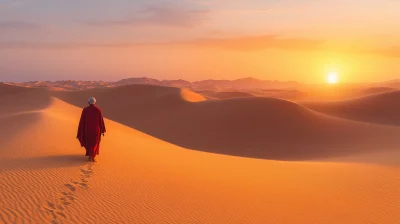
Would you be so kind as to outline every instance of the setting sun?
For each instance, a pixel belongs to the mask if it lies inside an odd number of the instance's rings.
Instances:
[[[330,84],[337,84],[339,80],[338,78],[338,74],[335,72],[330,72],[329,74],[328,72],[327,78],[327,82]]]

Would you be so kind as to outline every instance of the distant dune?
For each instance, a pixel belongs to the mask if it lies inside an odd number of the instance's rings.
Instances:
[[[216,153],[257,158],[288,160],[297,160],[337,156],[372,150],[377,148],[384,149],[393,149],[397,143],[398,129],[387,127],[374,126],[333,118],[316,113],[300,105],[287,101],[269,98],[241,98],[215,101],[189,102],[180,96],[180,89],[176,88],[139,85],[122,86],[124,87],[68,92],[55,92],[54,95],[65,101],[80,107],[86,106],[86,99],[90,96],[95,96],[106,117],[144,132],[158,138],[186,148]]]
[[[399,90],[395,88],[385,87],[370,87],[372,88],[367,88],[362,90],[361,93],[361,95],[371,95],[381,93],[393,91]]]
[[[98,104],[100,107],[104,107],[105,113],[109,112],[114,115],[114,111],[119,111],[128,117],[139,116],[137,120],[139,121],[143,121],[142,116],[156,116],[172,109],[186,106],[191,104],[190,99],[196,101],[203,98],[197,94],[182,90],[178,88],[147,85],[126,85],[113,88],[100,88],[78,91],[59,91],[53,92],[53,95],[63,100],[79,107],[83,107],[87,106],[87,99],[91,96],[98,98]]]
[[[183,99],[189,102],[198,102],[205,101],[206,99],[205,97],[200,94],[196,93],[193,92],[186,89],[181,89],[181,95],[182,99]]]
[[[39,88],[28,88],[9,85],[0,83],[0,105],[8,105],[6,106],[0,106],[0,114],[15,113],[19,111],[26,111],[39,110],[44,108],[49,105],[50,101],[50,96],[49,92],[45,89]]]
[[[67,88],[59,87],[49,87],[46,89],[53,91],[62,91],[69,90]]]
[[[23,87],[11,85],[0,82],[0,92],[1,96],[23,92],[25,92],[32,91],[30,90],[32,89]]]
[[[176,80],[161,80],[145,77],[141,77],[137,78],[129,78],[120,80],[115,82],[95,81],[66,80],[54,81],[40,81],[18,82],[9,83],[14,85],[28,87],[57,88],[61,88],[69,90],[81,90],[94,88],[111,87],[136,84],[175,87],[194,90],[235,90],[247,89],[270,88],[282,88],[282,89],[298,87],[304,85],[296,82],[285,82],[255,79],[250,77],[233,80],[204,80],[192,82],[180,79]]]
[[[254,91],[249,91],[255,95],[260,96],[275,98],[280,99],[288,100],[292,101],[296,101],[309,97],[308,93],[304,90],[300,90],[292,89],[294,90],[286,89],[260,89],[262,90]]]
[[[393,155],[398,149],[389,152],[385,151],[386,142],[391,142],[398,134],[397,128],[361,124],[330,118],[310,111],[299,105],[280,100],[258,98],[191,102],[199,100],[188,92],[182,94],[181,89],[146,86],[129,86],[110,89],[97,89],[82,91],[62,91],[50,92],[43,89],[23,89],[0,85],[0,216],[0,223],[159,223],[182,224],[191,223],[270,224],[326,224],[330,223],[351,224],[379,223],[398,224],[400,201],[400,185],[399,163],[387,167],[386,155]],[[191,144],[210,141],[215,146],[231,147],[222,149],[231,154],[247,151],[250,156],[258,156],[257,151],[263,151],[272,158],[314,158],[325,154],[328,161],[334,155],[351,153],[352,160],[329,162],[305,161],[301,162],[273,161],[213,154],[182,148],[145,134],[119,123],[106,119],[107,131],[103,139],[97,163],[87,162],[84,152],[75,137],[81,109],[48,95],[56,96],[85,107],[87,96],[96,96],[107,118],[119,119],[136,126],[142,125],[163,135],[177,140],[187,138]],[[374,143],[368,149],[374,157],[364,151],[367,143]],[[370,159],[378,157],[379,161]]]
[[[267,97],[287,100],[294,101],[305,99],[309,97],[307,93],[299,90],[279,89],[249,89],[245,90],[237,91],[230,90],[232,91],[213,91],[209,90],[197,91],[209,99],[230,99],[234,98],[255,97]]]
[[[331,102],[307,102],[301,103],[304,105],[314,110],[331,115],[348,119],[353,120],[371,123],[390,125],[400,125],[400,91],[389,91],[391,92],[386,92],[367,96],[351,100]]]
[[[129,78],[116,81],[90,81],[70,80],[48,81],[11,82],[7,84],[24,87],[41,88],[46,88],[50,90],[82,90],[98,88],[109,88],[127,85],[146,85],[170,87],[174,87],[184,89],[202,94],[206,99],[224,99],[248,97],[268,97],[282,99],[296,102],[303,101],[321,101],[346,100],[368,95],[395,90],[398,82],[395,80],[389,82],[375,83],[344,83],[336,85],[318,84],[306,84],[294,82],[285,82],[269,80],[263,80],[255,79],[250,77],[233,80],[202,80],[194,82],[190,82],[182,79],[176,80],[161,80],[145,77]]]

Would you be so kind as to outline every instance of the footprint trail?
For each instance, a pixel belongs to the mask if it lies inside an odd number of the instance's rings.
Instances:
[[[79,180],[72,180],[68,183],[64,184],[63,189],[65,190],[58,194],[58,197],[56,201],[57,202],[47,201],[42,206],[44,211],[48,213],[51,219],[52,224],[62,223],[62,220],[67,218],[65,211],[66,207],[72,204],[77,199],[76,192],[80,189],[84,189],[88,187],[89,180],[93,174],[93,163],[88,163],[80,167],[80,175]]]

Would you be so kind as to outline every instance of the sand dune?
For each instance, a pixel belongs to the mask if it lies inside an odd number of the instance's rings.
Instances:
[[[49,105],[50,101],[50,96],[48,91],[44,89],[29,88],[13,86],[5,84],[0,84],[0,105],[4,105],[0,107],[0,116],[14,113],[30,111],[39,110],[44,108]]]
[[[387,87],[369,87],[371,88],[366,88],[362,90],[361,91],[362,95],[360,96],[365,95],[363,96],[368,95],[378,94],[380,93],[389,92],[398,90],[398,89]]]
[[[307,99],[309,96],[304,92],[298,90],[276,89],[250,89],[242,91],[214,91],[210,90],[202,91],[197,92],[203,95],[209,99],[230,99],[235,98],[256,97],[267,97],[287,100],[294,101]]]
[[[103,106],[110,104],[118,104],[118,109],[128,110],[133,109],[132,113],[158,113],[161,111],[176,107],[182,106],[190,104],[190,100],[185,99],[185,95],[189,98],[195,98],[189,96],[188,90],[184,91],[178,88],[146,85],[128,85],[112,88],[101,88],[78,91],[61,91],[53,92],[53,96],[57,97],[74,105],[82,107],[87,105],[86,99],[90,96],[94,96],[100,99],[98,105]],[[194,93],[193,93],[197,98],[201,97]]]
[[[275,98],[293,101],[297,101],[302,99],[310,97],[308,93],[303,90],[298,90],[278,89],[261,89],[263,90],[253,91],[249,91],[253,94],[257,96],[259,96]]]
[[[328,87],[321,87],[317,88],[309,87],[305,87],[301,89],[250,89],[242,91],[197,91],[209,99],[229,99],[233,98],[254,97],[267,97],[286,100],[296,102],[306,101],[337,100],[346,100],[368,95],[390,91],[395,89],[383,87],[361,88],[357,88],[343,87],[335,88],[330,86]]]
[[[151,137],[128,127],[105,119],[108,130],[103,140],[98,163],[88,163],[75,137],[77,124],[81,110],[57,99],[51,98],[50,103],[39,94],[36,100],[47,107],[20,111],[13,110],[9,117],[0,119],[3,132],[0,136],[0,223],[216,223],[267,223],[282,224],[286,223],[313,224],[330,223],[353,224],[376,223],[397,224],[400,219],[400,176],[399,168],[361,164],[306,162],[278,162],[219,155],[184,149]],[[274,107],[289,109],[293,106],[303,113],[302,108],[279,101],[274,101]],[[165,89],[152,95],[166,100],[172,93]],[[19,102],[19,95],[9,99],[6,104],[0,104],[2,109]],[[113,96],[119,105],[125,105],[127,98]],[[231,109],[236,109],[237,101],[226,101]],[[184,100],[168,99],[178,105],[186,104]],[[203,107],[208,107],[209,101],[198,103]],[[284,110],[287,116],[296,112]],[[99,96],[99,101],[106,105],[104,99]],[[69,99],[78,102],[82,99]],[[310,116],[308,112],[303,116]]]
[[[227,91],[217,92],[219,91],[200,91],[199,93],[211,99],[224,99],[237,98],[250,97],[254,97],[254,95],[246,92],[234,91],[229,92]]]
[[[24,91],[22,92],[30,91],[30,88],[26,88],[18,86],[11,85],[0,82],[0,96],[2,96],[10,94],[18,93]]]
[[[205,101],[206,99],[205,97],[200,94],[196,93],[193,92],[186,89],[181,89],[181,95],[182,99],[183,99],[189,102],[198,102]]]
[[[371,85],[362,85],[341,84],[337,85],[321,85],[304,87],[300,89],[296,90],[265,90],[262,92],[255,95],[261,96],[265,96],[282,99],[298,102],[305,101],[333,101],[348,100],[366,96],[374,94],[386,92],[395,90],[397,89],[385,87],[371,87]]]
[[[85,106],[87,97],[96,96],[105,116],[110,119],[141,131],[168,142],[187,148],[216,153],[257,158],[287,160],[297,160],[321,158],[346,155],[374,150],[396,150],[398,145],[397,137],[400,133],[398,128],[377,126],[348,121],[321,115],[295,103],[271,98],[245,98],[192,103],[185,100],[178,94],[180,89],[163,87],[134,85],[115,88],[72,92],[56,92],[55,96],[77,106]],[[115,100],[123,96],[130,96],[125,99]]]
[[[304,105],[314,110],[324,113],[348,119],[365,122],[389,125],[400,125],[400,107],[399,103],[400,97],[400,91],[391,91],[363,97],[351,100],[331,102],[307,102],[301,103]]]

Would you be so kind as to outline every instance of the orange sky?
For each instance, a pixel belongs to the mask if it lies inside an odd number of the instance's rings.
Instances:
[[[397,42],[400,35],[400,2],[389,0],[355,0],[350,3],[344,0],[326,0],[322,1],[306,0],[263,1],[259,0],[247,1],[241,0],[163,1],[157,0],[132,2],[127,0],[105,1],[88,0],[84,2],[75,0],[65,2],[41,0],[0,1],[0,81],[79,79],[90,80],[117,80],[122,78],[146,76],[159,79],[185,79],[189,80],[214,79],[232,79],[250,76],[263,79],[291,80],[312,83],[324,82],[327,73],[334,71],[338,73],[342,82],[370,82],[387,80],[397,78],[400,72],[400,46]]]

